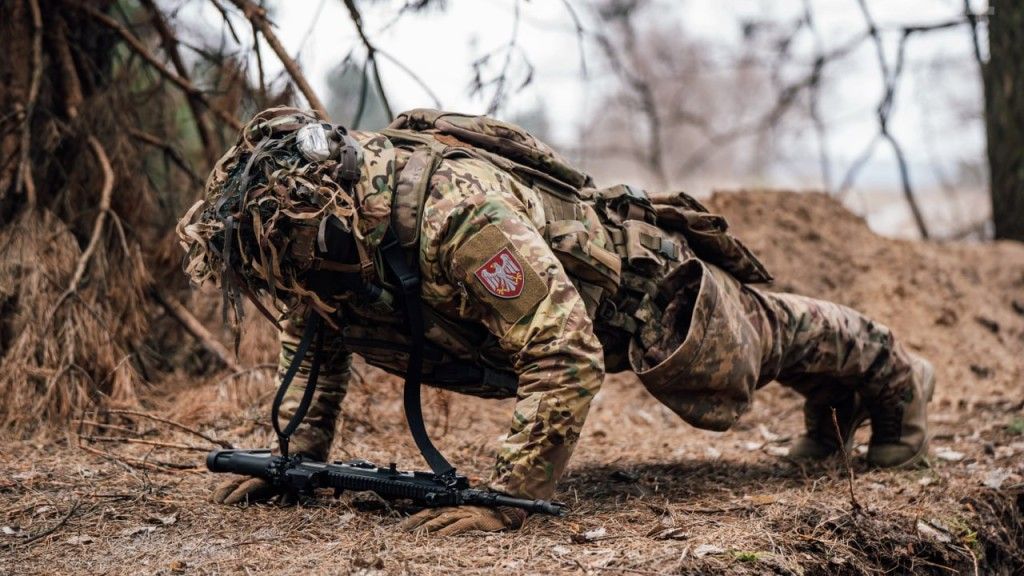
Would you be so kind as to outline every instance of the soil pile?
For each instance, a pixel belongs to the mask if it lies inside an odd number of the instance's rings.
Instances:
[[[191,433],[139,414],[116,414],[102,426],[86,422],[78,427],[85,450],[74,447],[74,440],[8,441],[0,459],[8,473],[0,479],[0,573],[417,573],[747,573],[751,574],[1014,573],[1024,564],[1024,382],[1024,246],[1017,244],[970,245],[921,243],[880,238],[828,196],[752,191],[714,195],[708,204],[728,217],[735,232],[761,256],[778,280],[774,287],[835,300],[862,310],[893,327],[909,347],[934,361],[940,378],[931,410],[932,433],[931,468],[904,471],[868,470],[857,449],[849,469],[839,457],[816,465],[785,460],[786,445],[803,429],[799,397],[777,385],[768,386],[733,431],[714,433],[692,429],[650,397],[632,377],[612,376],[596,399],[572,466],[557,495],[574,509],[567,519],[532,518],[521,532],[436,539],[397,533],[398,512],[363,494],[288,508],[263,505],[243,509],[218,507],[208,503],[209,490],[220,478],[179,468],[198,465],[212,438],[247,447],[266,445],[271,437],[265,421],[274,374],[261,365],[274,357],[273,337],[266,325],[243,339],[243,362],[256,367],[251,373],[199,383],[180,382],[148,398],[148,412],[182,421]],[[399,381],[358,365],[334,455],[422,467],[401,414]],[[430,391],[425,410],[435,438],[463,472],[486,475],[512,405]]]

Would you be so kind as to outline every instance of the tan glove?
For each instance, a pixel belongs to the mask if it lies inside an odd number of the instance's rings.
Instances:
[[[269,500],[277,494],[264,479],[245,476],[234,476],[221,483],[215,488],[212,499],[215,503],[229,505],[233,505],[241,503],[250,503]]]
[[[473,506],[463,506],[459,507],[448,507],[424,510],[402,521],[399,525],[400,529],[409,532],[419,532],[434,533],[440,536],[449,536],[476,530],[490,532],[521,528],[526,519],[526,512],[517,508],[506,507],[492,508]]]

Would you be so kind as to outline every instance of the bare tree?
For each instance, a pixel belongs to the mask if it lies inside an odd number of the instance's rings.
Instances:
[[[989,21],[990,59],[983,67],[984,71],[987,139],[991,182],[991,191],[996,238],[1024,241],[1024,3],[1017,0],[992,0],[992,11]]]

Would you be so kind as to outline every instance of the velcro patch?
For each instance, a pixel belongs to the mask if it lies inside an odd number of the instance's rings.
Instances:
[[[533,310],[548,293],[547,284],[516,249],[509,238],[495,224],[489,224],[475,234],[456,251],[454,257],[457,268],[483,303],[493,308],[507,322],[514,324]]]

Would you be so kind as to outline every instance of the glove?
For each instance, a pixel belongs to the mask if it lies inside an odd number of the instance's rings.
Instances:
[[[277,494],[264,479],[243,476],[235,476],[221,483],[215,488],[212,499],[215,503],[229,505],[233,505],[241,503],[250,503],[269,500]]]
[[[450,536],[475,530],[490,532],[520,528],[526,520],[527,513],[521,509],[509,507],[492,508],[473,506],[463,506],[459,507],[448,507],[424,510],[402,521],[399,525],[400,529],[409,532],[419,532],[434,533],[440,536]]]

